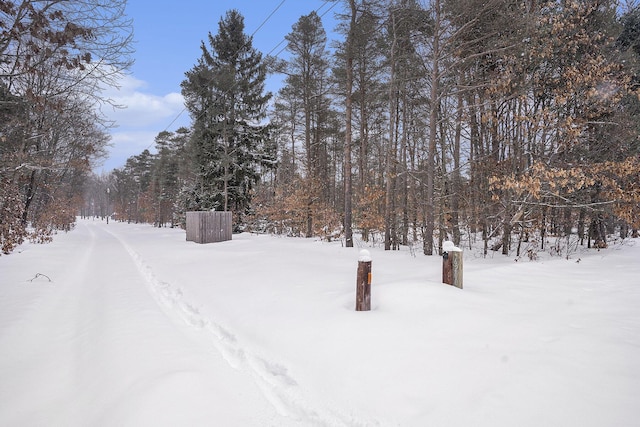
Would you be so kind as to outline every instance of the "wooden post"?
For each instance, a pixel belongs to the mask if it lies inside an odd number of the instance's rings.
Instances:
[[[356,311],[370,311],[371,295],[371,268],[372,260],[369,251],[365,250],[361,250],[359,254],[357,274],[356,299]]]
[[[442,279],[443,283],[451,285],[461,289],[463,288],[463,252],[450,241],[443,242],[443,256]]]

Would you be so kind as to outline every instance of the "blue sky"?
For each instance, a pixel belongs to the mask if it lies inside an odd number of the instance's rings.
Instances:
[[[302,16],[316,10],[322,15],[326,33],[331,33],[336,23],[334,15],[342,6],[341,1],[330,10],[334,3],[323,0],[185,0],[157,0],[153,2],[138,0],[128,0],[127,15],[133,20],[135,45],[134,62],[130,74],[121,79],[119,90],[109,89],[106,94],[119,104],[128,108],[115,110],[109,107],[104,109],[106,115],[117,122],[117,127],[111,130],[112,140],[108,159],[95,171],[108,172],[122,166],[128,157],[138,154],[146,148],[153,149],[155,136],[165,129],[171,131],[190,124],[190,119],[186,111],[179,116],[184,107],[180,91],[180,84],[184,78],[184,73],[193,67],[200,56],[200,43],[207,40],[208,33],[216,34],[219,20],[229,9],[237,9],[245,18],[245,33],[253,35],[253,46],[264,54],[281,51],[285,44],[278,45],[291,30],[292,25]],[[279,78],[271,77],[267,88],[274,93],[279,87]]]

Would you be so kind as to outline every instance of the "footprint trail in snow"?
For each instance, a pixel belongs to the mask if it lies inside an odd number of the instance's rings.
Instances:
[[[287,368],[281,364],[256,355],[240,343],[235,334],[210,318],[203,315],[197,306],[188,301],[180,288],[162,280],[155,275],[151,268],[129,244],[117,235],[113,234],[120,242],[132,258],[156,301],[169,316],[186,323],[191,327],[205,334],[227,363],[233,368],[250,374],[265,397],[281,415],[298,421],[305,425],[328,426],[354,426],[354,420],[336,413],[326,408],[316,408],[308,403],[304,396],[304,392],[296,379],[292,377]]]

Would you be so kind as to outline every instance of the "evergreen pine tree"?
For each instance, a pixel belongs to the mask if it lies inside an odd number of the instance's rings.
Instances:
[[[258,181],[263,170],[274,165],[274,155],[269,147],[270,127],[263,123],[270,94],[265,92],[266,66],[260,53],[252,47],[252,38],[244,34],[244,17],[236,10],[231,10],[220,20],[218,33],[214,36],[209,33],[207,46],[202,42],[202,55],[195,66],[186,73],[186,78],[181,85],[187,108],[194,120],[192,143],[195,155],[196,177],[192,194],[194,204],[200,209],[233,210],[240,216],[248,210],[253,186]]]

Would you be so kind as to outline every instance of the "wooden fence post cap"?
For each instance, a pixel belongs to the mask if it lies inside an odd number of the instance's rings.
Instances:
[[[360,249],[358,261],[361,262],[371,262],[372,260],[371,256],[369,251],[365,249],[361,250]]]

